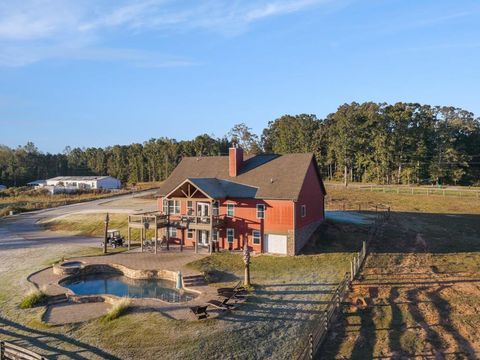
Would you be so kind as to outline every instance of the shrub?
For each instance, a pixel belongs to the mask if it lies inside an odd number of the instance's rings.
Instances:
[[[126,313],[129,309],[131,305],[131,301],[129,298],[125,297],[121,299],[108,311],[108,313],[101,319],[105,322],[111,321],[118,318]]]
[[[23,298],[20,304],[20,308],[25,309],[32,308],[34,307],[43,305],[47,303],[47,298],[48,298],[46,294],[40,290],[32,290]]]

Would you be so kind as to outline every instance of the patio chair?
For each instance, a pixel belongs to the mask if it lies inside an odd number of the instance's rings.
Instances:
[[[229,300],[233,299],[234,300],[243,300],[247,297],[248,293],[245,291],[225,291],[218,294],[218,295],[223,297]]]
[[[240,281],[233,287],[229,287],[219,288],[217,289],[217,293],[220,294],[224,292],[233,292],[246,291],[246,289],[242,286],[241,285],[242,282]]]
[[[207,309],[208,305],[204,305],[206,306],[196,306],[190,307],[190,309],[196,316],[198,320],[205,319],[208,317]]]
[[[205,303],[209,306],[210,306],[223,310],[232,310],[236,308],[237,307],[233,304],[229,304],[228,302],[230,299],[231,298],[226,298],[222,301],[216,300],[210,300]]]

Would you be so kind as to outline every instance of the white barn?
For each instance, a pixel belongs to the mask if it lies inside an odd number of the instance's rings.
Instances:
[[[110,176],[58,176],[58,177],[47,179],[45,186],[63,187],[71,189],[85,190],[100,189],[121,189],[121,184],[120,180]]]

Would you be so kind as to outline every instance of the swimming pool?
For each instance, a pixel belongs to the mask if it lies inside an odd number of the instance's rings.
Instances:
[[[176,289],[173,281],[158,279],[131,279],[122,275],[114,274],[92,274],[83,276],[69,278],[61,282],[60,285],[71,290],[77,295],[97,295],[108,294],[121,297],[142,298],[156,298],[168,302],[174,303],[190,301],[197,296],[190,292],[181,291]]]

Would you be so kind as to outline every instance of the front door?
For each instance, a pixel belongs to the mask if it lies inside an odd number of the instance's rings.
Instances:
[[[208,246],[209,242],[208,235],[208,231],[204,230],[199,230],[198,232],[199,244],[201,245]]]

